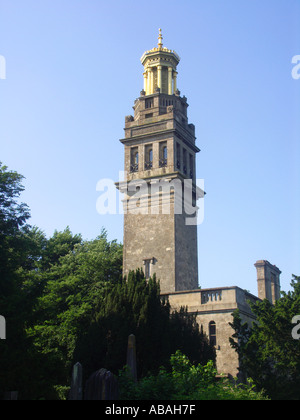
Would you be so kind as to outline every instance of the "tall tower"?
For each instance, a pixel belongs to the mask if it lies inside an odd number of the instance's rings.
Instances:
[[[155,274],[160,281],[162,293],[196,289],[198,285],[197,226],[191,222],[190,216],[196,205],[197,198],[201,192],[196,185],[196,173],[195,156],[200,150],[195,144],[195,126],[188,123],[187,112],[188,105],[185,96],[181,97],[177,87],[177,66],[180,60],[179,56],[173,51],[163,47],[161,30],[159,30],[158,46],[143,54],[141,62],[144,67],[144,88],[134,104],[134,116],[125,116],[125,138],[120,140],[124,146],[125,158],[125,180],[116,184],[118,189],[124,193],[124,247],[123,270],[124,275],[137,268],[143,268],[146,277]]]
[[[276,266],[271,264],[266,260],[258,260],[254,265],[257,271],[258,296],[261,299],[268,299],[273,305],[280,297],[280,277],[281,271]]]

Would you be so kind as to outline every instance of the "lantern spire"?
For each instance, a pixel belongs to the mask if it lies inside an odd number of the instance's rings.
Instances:
[[[162,34],[162,30],[160,29],[159,29],[158,44],[158,48],[161,50],[163,46],[162,40],[163,40]]]
[[[165,47],[163,47],[162,29],[159,29],[158,46],[145,52],[141,58],[142,65],[144,66],[144,91],[147,96],[155,93],[157,88],[159,88],[161,93],[172,95],[177,92],[177,66],[179,63],[180,59],[176,52]]]

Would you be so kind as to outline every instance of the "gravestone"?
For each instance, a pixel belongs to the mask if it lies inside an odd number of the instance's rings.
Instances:
[[[80,363],[78,361],[73,367],[72,377],[71,386],[69,397],[69,400],[82,400],[82,367]]]
[[[137,372],[136,353],[136,339],[135,337],[132,333],[128,338],[127,357],[127,365],[129,368],[130,373],[134,381],[137,382]]]
[[[117,400],[119,395],[118,386],[118,382],[115,376],[111,372],[107,370],[102,368],[91,375],[87,381],[85,389],[84,398],[86,400]]]
[[[13,391],[9,392],[6,392],[4,396],[4,400],[14,400],[14,401],[18,400],[18,391]]]
[[[5,318],[1,315],[0,316],[0,338],[1,340],[5,340],[6,338],[6,322]]]

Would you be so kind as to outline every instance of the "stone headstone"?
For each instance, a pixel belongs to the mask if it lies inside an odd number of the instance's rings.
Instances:
[[[69,400],[82,400],[82,366],[78,361],[73,367],[72,375],[71,386],[69,397]]]
[[[6,392],[4,396],[4,400],[18,400],[18,391],[13,391],[9,392]]]
[[[0,338],[1,340],[5,340],[6,338],[6,322],[5,318],[1,315],[0,316]]]
[[[136,353],[136,339],[135,337],[132,333],[128,338],[127,357],[127,365],[129,368],[130,373],[134,381],[137,382],[137,372]]]
[[[111,372],[106,370],[102,368],[92,374],[89,378],[86,383],[84,398],[86,400],[117,400],[119,395],[118,386],[118,382],[115,376]]]

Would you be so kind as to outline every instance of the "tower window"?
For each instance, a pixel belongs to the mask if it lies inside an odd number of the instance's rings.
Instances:
[[[163,153],[164,159],[167,159],[167,149],[166,145],[163,149]]]
[[[184,175],[187,175],[187,153],[185,149],[183,151],[183,171]]]
[[[159,166],[160,168],[168,166],[167,165],[167,160],[168,150],[166,144],[167,143],[161,143],[160,146],[160,155]]]
[[[145,170],[151,170],[153,166],[153,152],[152,145],[147,147],[146,146],[145,153]]]
[[[145,107],[146,109],[154,107],[153,106],[153,100],[152,98],[150,99],[146,99],[145,103]]]
[[[180,146],[177,142],[176,147],[176,165],[177,169],[180,169],[181,165],[180,160],[181,162]]]
[[[144,270],[145,278],[148,279],[151,277],[152,273],[152,267],[154,263],[155,259],[154,257],[150,259],[144,259],[143,262],[144,266]]]
[[[146,279],[150,278],[150,260],[146,260],[145,263],[145,275]]]
[[[193,179],[194,172],[193,167],[193,155],[191,154],[189,154],[189,164],[190,174],[190,178]]]
[[[137,172],[139,167],[139,154],[137,148],[133,148],[131,151],[131,159],[130,172]]]
[[[213,321],[212,320],[209,324],[209,340],[211,345],[216,346],[216,323]]]

